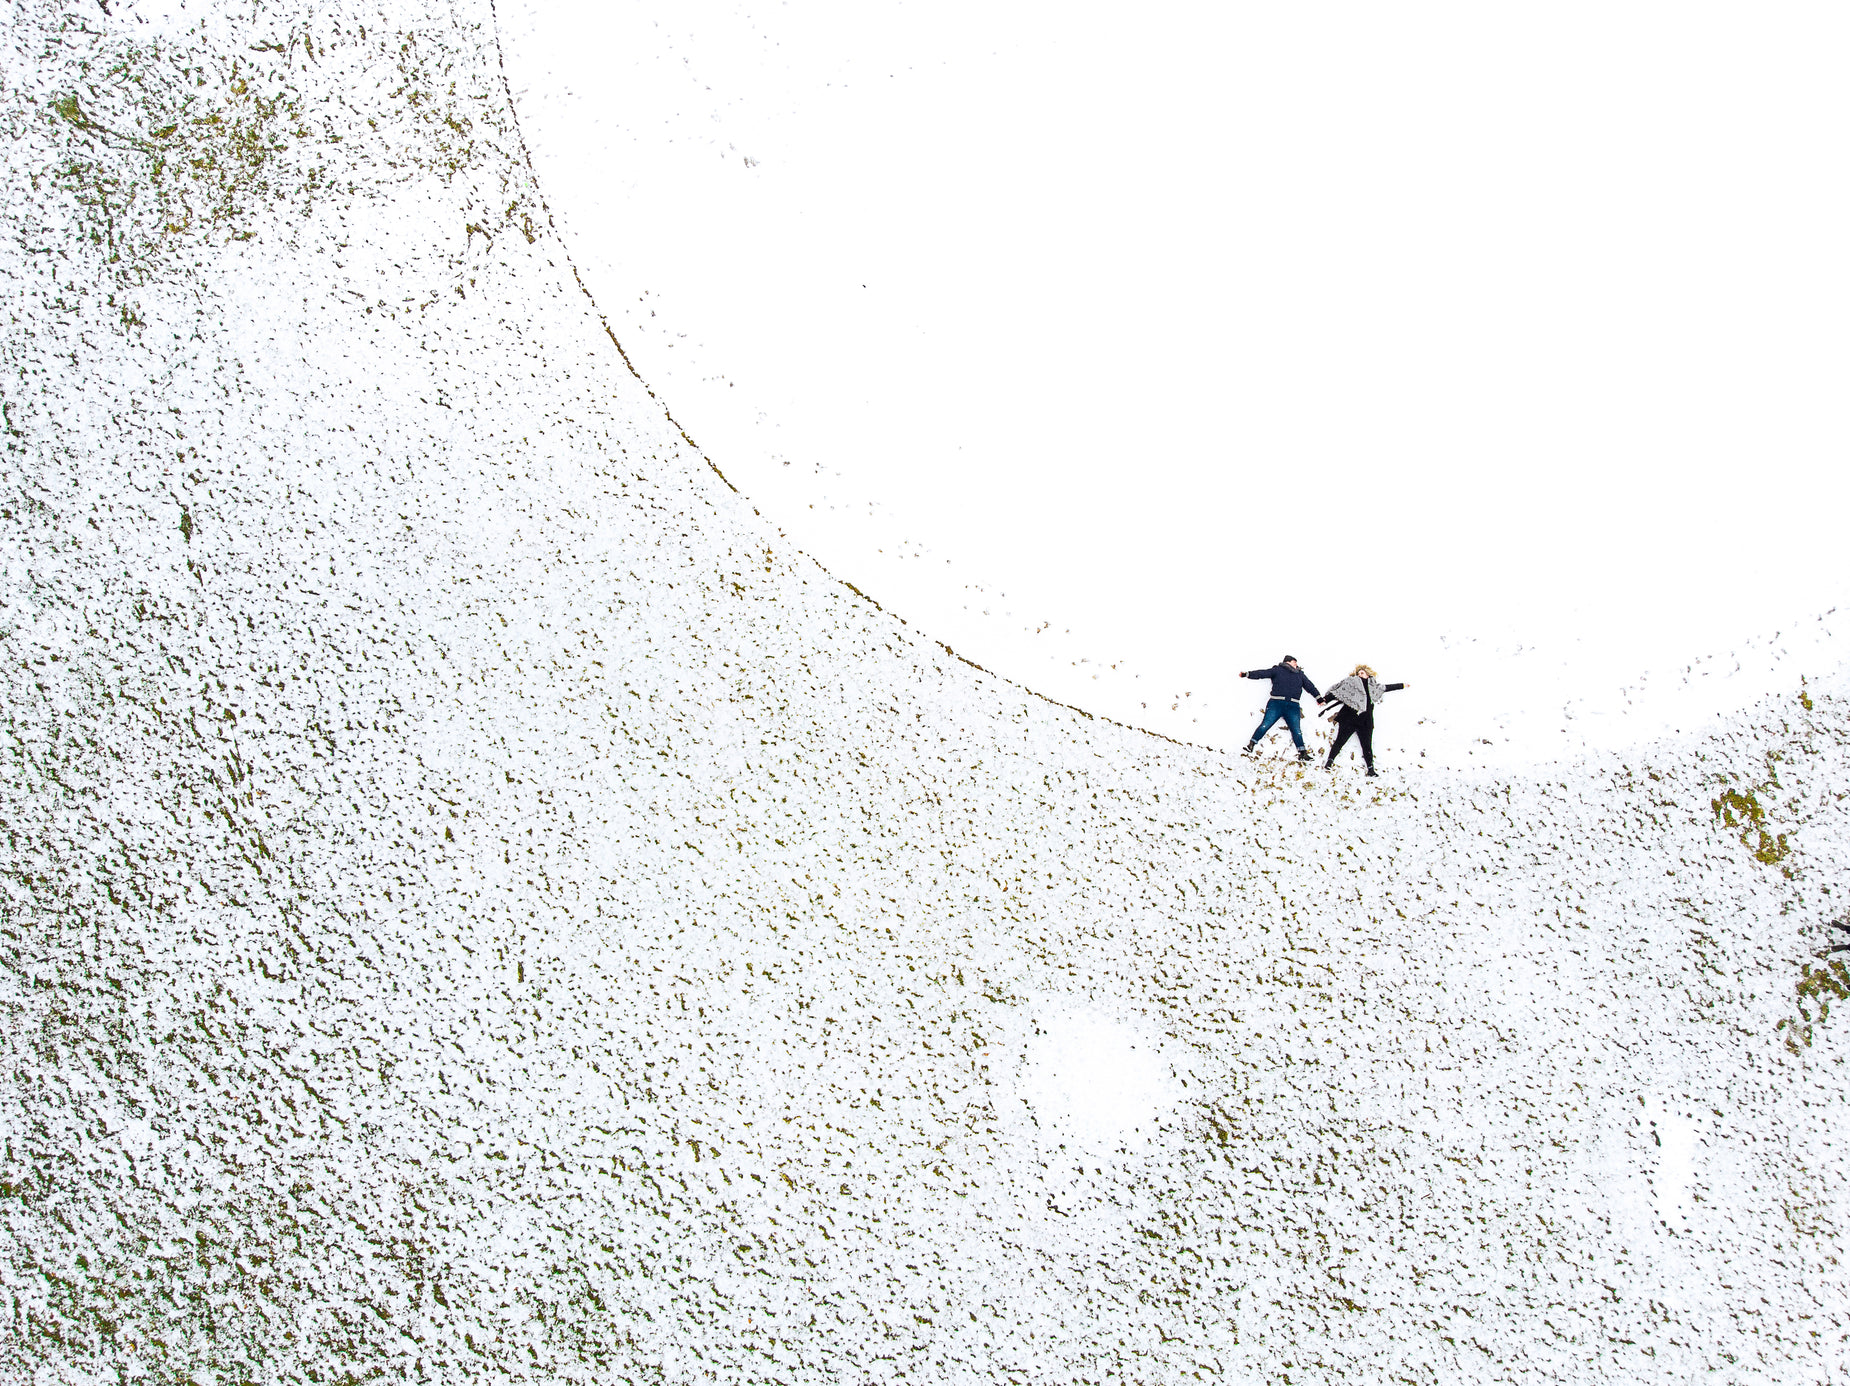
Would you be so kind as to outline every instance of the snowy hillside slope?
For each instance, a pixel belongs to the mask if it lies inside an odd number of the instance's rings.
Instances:
[[[5,672],[3,986],[4,1375],[24,1381],[1037,1381],[1844,1381],[1845,1040],[1820,957],[1849,890],[1850,687],[1798,688],[1713,732],[1512,779],[1393,762],[1417,689],[1382,715],[1391,777],[1380,785],[1164,742],[1045,702],[967,664],[816,568],[700,458],[624,363],[578,288],[518,149],[485,8],[278,6],[142,25],[133,6],[22,4],[7,23],[2,653]]]

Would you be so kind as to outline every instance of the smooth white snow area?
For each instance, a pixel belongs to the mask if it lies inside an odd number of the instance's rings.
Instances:
[[[1692,1211],[1691,1194],[1695,1178],[1696,1124],[1690,1113],[1677,1110],[1674,1096],[1667,1104],[1662,1098],[1654,1104],[1647,1095],[1642,1102],[1653,1146],[1658,1152],[1657,1166],[1651,1177],[1653,1210],[1661,1226],[1673,1232],[1682,1230]]]
[[[21,0],[0,37],[0,1311],[0,1379],[10,1383],[980,1384],[1845,1382],[1850,1373],[1849,1017],[1850,676],[1797,677],[1834,635],[1774,622],[1750,627],[1758,655],[1687,672],[1764,698],[1649,740],[1513,768],[1419,756],[1426,678],[1383,712],[1390,772],[1379,781],[1174,742],[1041,697],[957,658],[904,610],[878,607],[792,541],[770,499],[724,482],[633,372],[578,282],[525,158],[486,5],[265,0],[144,26],[133,4]],[[1480,639],[1484,724],[1495,730],[1520,655]]]
[[[1108,1151],[1153,1126],[1182,1091],[1162,1053],[1159,1036],[1100,1008],[1057,1006],[1034,1016],[1035,1033],[1025,1046],[1018,1089],[1046,1140],[1072,1144],[1075,1149]]]
[[[1817,172],[1850,158],[1850,96],[1838,74],[1850,23],[1841,8],[1563,4],[1525,12],[1453,3],[1151,6],[733,0],[658,4],[508,0],[499,12],[516,107],[566,244],[633,361],[702,448],[806,551],[938,640],[1052,697],[1191,741],[1231,748],[1257,721],[1257,704],[1231,675],[1292,651],[1323,681],[1364,660],[1420,688],[1382,732],[1392,755],[1521,764],[1644,741],[1839,667],[1850,654],[1838,628],[1786,659],[1756,643],[1850,604],[1837,527],[1850,502],[1841,323],[1850,313],[1850,192]]]

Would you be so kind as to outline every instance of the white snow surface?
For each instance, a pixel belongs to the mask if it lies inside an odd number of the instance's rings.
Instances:
[[[623,360],[550,228],[513,124],[487,9],[477,4],[159,9],[24,2],[6,23],[4,487],[0,489],[0,645],[6,677],[0,995],[9,1079],[0,1111],[1,1375],[13,1381],[1133,1382],[1846,1381],[1844,1021],[1823,1014],[1816,978],[1845,907],[1850,685],[1821,679],[1656,742],[1508,774],[1391,761],[1383,781],[1223,757],[1052,704],[960,659],[815,566],[698,454]]]
[[[1036,3],[791,0],[504,0],[498,30],[523,134],[575,264],[638,369],[753,502],[828,568],[958,650],[1058,700],[1184,740],[1231,748],[1255,726],[1258,698],[1233,676],[1293,650],[1320,684],[1365,660],[1419,689],[1400,719],[1400,745],[1453,766],[1530,766],[1582,747],[1618,749],[1740,710],[1850,660],[1850,594],[1837,533],[1850,500],[1839,322],[1850,315],[1850,194],[1814,172],[1850,159],[1850,93],[1838,71],[1850,21],[1831,5],[1746,11],[1559,3],[1533,12],[1427,0],[1396,6],[1178,3],[1138,10]]]

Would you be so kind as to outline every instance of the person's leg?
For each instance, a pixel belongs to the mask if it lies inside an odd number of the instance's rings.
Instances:
[[[1354,720],[1349,714],[1339,714],[1336,724],[1336,736],[1325,763],[1327,769],[1331,766],[1356,729]]]
[[[1372,715],[1359,719],[1356,731],[1368,771],[1372,772],[1374,768],[1373,734],[1374,726]]]
[[[1251,739],[1253,745],[1257,745],[1268,733],[1283,714],[1282,709],[1284,705],[1283,700],[1268,700],[1262,720]]]
[[[1297,749],[1301,752],[1306,750],[1301,723],[1301,709],[1297,700],[1280,700],[1278,705]]]

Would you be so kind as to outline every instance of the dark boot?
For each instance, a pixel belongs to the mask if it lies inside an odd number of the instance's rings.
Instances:
[[[1297,754],[1297,759],[1301,762],[1308,762],[1312,760],[1312,754],[1307,747],[1299,747]]]

